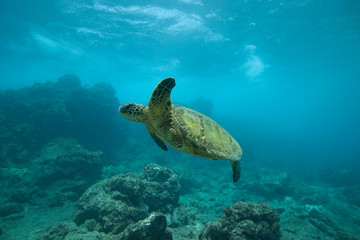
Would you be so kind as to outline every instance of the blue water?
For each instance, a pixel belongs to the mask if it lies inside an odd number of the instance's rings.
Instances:
[[[167,156],[152,142],[144,127],[126,121],[116,114],[118,105],[113,107],[112,91],[105,85],[93,88],[96,83],[105,82],[114,88],[120,104],[127,102],[136,102],[146,105],[157,83],[167,77],[175,77],[176,85],[171,96],[172,102],[193,108],[209,115],[228,131],[242,146],[245,175],[261,172],[260,167],[285,168],[302,179],[304,172],[316,172],[328,168],[336,172],[327,179],[328,172],[323,172],[323,177],[333,184],[344,176],[350,177],[341,186],[357,181],[360,164],[360,1],[356,0],[240,0],[171,0],[167,1],[61,0],[26,0],[20,1],[0,0],[0,91],[8,89],[18,90],[36,83],[56,82],[58,78],[66,74],[75,74],[81,80],[83,95],[49,94],[56,97],[50,105],[59,99],[82,100],[73,104],[66,102],[67,111],[79,121],[65,134],[62,127],[68,126],[67,117],[58,117],[59,109],[55,109],[53,119],[44,118],[51,111],[45,107],[25,116],[17,115],[19,122],[25,121],[23,129],[18,131],[15,120],[9,124],[16,137],[35,132],[40,139],[38,144],[30,138],[18,145],[10,143],[3,149],[27,149],[23,152],[6,154],[31,156],[32,161],[47,143],[47,136],[59,132],[66,136],[73,134],[80,143],[91,150],[104,150],[105,158],[102,167],[119,162],[116,158],[107,159],[106,150],[113,153],[118,146],[124,159],[130,159],[135,156],[130,152],[145,153],[143,161],[136,159],[134,166],[124,160],[124,168],[140,170],[144,167],[140,163],[163,161],[167,166],[169,158],[179,159],[184,156],[184,167],[191,166],[185,155],[174,155],[171,149]],[[47,134],[36,133],[36,128],[26,129],[26,122],[34,115],[56,129]],[[348,191],[349,202],[360,205],[360,194],[355,187]],[[213,164],[208,167],[218,174],[218,167],[226,164],[226,175],[231,183],[231,172],[228,162]],[[42,91],[36,88],[14,94],[17,104],[30,93]],[[14,163],[0,163],[1,168],[21,167],[25,160],[15,158]],[[104,99],[104,104],[96,105],[100,113],[92,113],[93,99]],[[27,143],[34,143],[38,148],[29,153]],[[41,97],[30,104],[46,106]],[[328,197],[338,196],[324,185]],[[52,91],[59,85],[51,84],[43,87]],[[95,95],[104,88],[110,91],[102,96]],[[197,180],[196,168],[189,170]],[[216,185],[216,181],[210,179],[209,188]],[[100,142],[105,133],[108,142]],[[14,109],[9,114],[20,114]],[[240,190],[233,188],[235,196]],[[111,129],[114,125],[120,128],[115,130]],[[150,150],[144,150],[143,146],[148,146]],[[22,102],[25,111],[28,106]],[[199,186],[195,192],[202,192]],[[203,186],[204,179],[198,185]],[[231,201],[240,201],[234,197]],[[120,120],[113,120],[115,115]],[[57,121],[64,125],[57,126]],[[346,173],[350,169],[352,175]]]
[[[175,77],[177,85],[173,93],[173,102],[188,103],[200,97],[214,101],[213,111],[217,118],[238,140],[253,159],[281,160],[307,168],[329,164],[358,165],[360,134],[360,44],[360,2],[355,0],[337,1],[207,1],[195,0],[145,1],[28,1],[18,2],[3,0],[0,4],[1,31],[0,46],[0,89],[17,88],[48,80],[53,80],[66,73],[76,73],[85,85],[103,81],[113,85],[121,102],[133,101],[146,104],[155,85],[162,79],[169,76]]]

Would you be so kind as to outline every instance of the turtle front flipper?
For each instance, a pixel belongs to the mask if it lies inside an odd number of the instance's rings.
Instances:
[[[159,135],[172,146],[181,147],[183,143],[182,140],[181,134],[179,130],[175,129],[173,121],[173,113],[172,104],[170,96],[172,89],[176,86],[174,78],[166,78],[160,82],[154,90],[148,104],[149,120],[151,124]]]
[[[241,167],[240,166],[240,161],[236,161],[230,160],[231,165],[233,172],[233,182],[235,182],[235,183],[239,180],[240,176]]]
[[[149,112],[149,118],[155,128],[162,125],[169,125],[172,121],[172,104],[170,96],[172,90],[175,86],[175,82],[174,78],[166,78],[160,82],[154,90],[148,104]]]
[[[147,129],[149,134],[153,139],[157,145],[165,151],[169,150],[168,149],[166,145],[156,134],[156,132],[153,126],[148,122],[146,123],[145,124],[145,125]]]

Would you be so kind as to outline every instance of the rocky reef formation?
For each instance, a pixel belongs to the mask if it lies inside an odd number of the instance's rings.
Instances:
[[[45,233],[41,236],[35,239],[36,240],[84,240],[82,239],[91,240],[98,240],[100,239],[105,240],[116,240],[115,238],[110,236],[106,236],[106,234],[97,232],[95,231],[88,231],[85,229],[80,228],[76,227],[73,223],[63,222],[61,222],[55,226],[48,228]]]
[[[157,212],[153,212],[145,219],[138,222],[134,224],[129,225],[121,234],[118,239],[125,240],[137,240],[141,239],[154,240],[172,240],[172,234],[167,228],[167,221],[165,215]]]
[[[74,75],[65,75],[54,82],[36,83],[32,87],[28,87],[17,90],[0,91],[0,153],[0,167],[8,167],[14,164],[25,164],[29,162],[35,154],[42,149],[44,145],[58,137],[67,137],[76,138],[82,145],[92,150],[101,150],[106,154],[111,154],[122,141],[120,134],[124,129],[116,110],[120,104],[115,96],[115,91],[110,85],[103,83],[96,84],[89,88],[81,86],[81,83],[78,77]]]
[[[36,185],[43,187],[48,186],[55,182],[59,183],[60,181],[62,186],[67,185],[64,181],[86,181],[90,183],[99,178],[101,171],[101,164],[102,152],[99,151],[93,152],[86,149],[75,140],[71,138],[58,138],[52,141],[44,147],[39,156],[32,161],[32,177],[31,181]],[[83,192],[85,189],[82,191],[76,191],[78,194]]]
[[[242,240],[252,239],[265,240],[276,240],[281,239],[281,236],[279,222],[280,218],[278,213],[270,206],[264,203],[252,203],[238,202],[230,207],[224,209],[225,215],[221,217],[218,221],[207,223],[199,237],[200,240],[233,240],[237,239]]]
[[[70,138],[57,138],[44,147],[36,158],[29,160],[29,164],[25,165],[21,168],[17,167],[7,168],[0,168],[0,183],[7,187],[2,190],[0,194],[2,201],[2,207],[0,210],[0,216],[7,216],[12,214],[21,212],[24,208],[23,204],[29,204],[35,206],[45,206],[49,207],[62,206],[68,201],[76,201],[87,188],[100,178],[102,153],[98,151],[94,152],[86,149],[75,140]]]
[[[78,225],[87,224],[91,221],[96,221],[95,227],[98,231],[113,234],[119,234],[129,225],[147,217],[147,207],[144,203],[142,196],[145,189],[144,183],[134,174],[125,174],[123,175],[118,175],[100,182],[94,185],[87,190],[80,199],[77,204],[77,208],[73,215],[73,221]]]
[[[172,170],[160,166],[155,164],[148,164],[141,173],[140,178],[146,185],[145,191],[143,193],[144,202],[149,206],[149,211],[160,211],[166,213],[172,213],[177,204],[179,200],[180,194],[180,183],[179,176],[175,174]]]
[[[179,177],[171,170],[155,164],[148,164],[139,177],[131,173],[118,175],[102,181],[89,188],[78,201],[77,207],[73,215],[73,221],[79,226],[83,224],[87,225],[91,223],[97,231],[115,235],[121,233],[131,224],[135,224],[146,217],[151,211],[161,210],[165,213],[170,212],[177,206],[180,193]]]

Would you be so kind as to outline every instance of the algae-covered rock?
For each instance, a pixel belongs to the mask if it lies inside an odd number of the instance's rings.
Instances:
[[[130,224],[134,223],[146,217],[147,215],[147,208],[143,201],[142,194],[145,188],[144,183],[134,174],[124,174],[115,176],[109,179],[104,180],[92,186],[82,195],[77,204],[77,208],[73,214],[73,221],[78,225],[84,224],[86,220],[94,219],[100,227],[99,231],[114,234],[119,234]]]
[[[67,179],[76,180],[85,180],[90,181],[100,177],[101,171],[101,159],[102,153],[89,151],[87,150],[75,140],[70,138],[57,138],[44,147],[39,157],[34,160],[33,169],[34,167],[33,177],[32,181],[41,186],[47,186],[56,181],[60,180],[62,181]]]
[[[77,208],[73,214],[73,221],[78,225],[86,224],[86,220],[91,220],[91,225],[94,225],[99,231],[116,235],[121,233],[126,227],[139,221],[147,217],[151,209],[158,209],[162,208],[166,213],[169,209],[173,209],[178,203],[180,188],[179,180],[178,176],[169,169],[153,164],[148,164],[145,168],[140,177],[130,173],[117,175],[102,181],[92,186],[82,195],[77,204]]]
[[[121,234],[119,237],[120,240],[138,240],[142,239],[151,240],[173,240],[172,235],[170,231],[166,229],[167,227],[167,221],[165,216],[161,213],[153,212],[145,219],[137,222],[137,223],[129,225]]]
[[[225,214],[216,222],[210,222],[206,224],[199,237],[200,240],[245,240],[249,239],[266,240],[276,240],[281,239],[281,236],[279,222],[280,218],[278,213],[270,206],[264,203],[253,203],[237,202],[233,206],[224,209]]]
[[[153,211],[172,212],[174,207],[177,206],[179,200],[180,194],[180,184],[179,177],[171,170],[167,168],[160,166],[156,164],[148,164],[141,173],[140,177],[144,182],[146,186],[143,197],[145,202],[149,207],[149,211]]]
[[[34,239],[37,240],[91,240],[115,240],[117,239],[111,236],[106,236],[105,234],[101,233],[95,231],[89,232],[84,229],[75,226],[74,224],[66,222],[61,222],[55,226],[49,228],[39,237]]]

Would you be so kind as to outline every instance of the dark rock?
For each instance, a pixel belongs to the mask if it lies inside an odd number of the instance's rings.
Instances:
[[[316,210],[315,208],[311,210],[309,214],[309,221],[312,225],[316,227],[321,231],[327,235],[330,236],[334,237],[340,230],[336,224],[334,223],[330,217],[318,210]]]
[[[48,232],[45,234],[40,238],[38,239],[45,240],[59,240],[64,239],[69,232],[70,232],[70,228],[69,224],[65,222],[62,222],[57,225],[53,227],[49,228]]]
[[[130,225],[123,231],[119,237],[120,240],[138,240],[142,239],[153,240],[173,240],[172,235],[170,231],[166,229],[167,225],[166,217],[162,213],[152,212],[147,218],[136,223]]]
[[[359,240],[358,236],[355,236],[346,232],[341,232],[343,231],[339,232],[335,237],[335,240]]]
[[[148,164],[141,173],[140,178],[144,181],[146,188],[143,195],[145,203],[149,206],[149,211],[173,212],[173,208],[177,206],[180,195],[180,191],[181,187],[178,176],[171,170],[167,168],[154,164]]]
[[[199,236],[199,240],[230,240],[234,239],[244,240],[248,239],[267,240],[276,240],[281,239],[281,234],[279,228],[279,222],[280,218],[278,213],[273,208],[266,204],[262,203],[252,203],[238,202],[231,207],[229,207],[224,209],[225,215],[220,218],[217,222],[211,222],[207,223]]]
[[[109,236],[107,236],[101,233],[95,231],[91,232],[86,231],[85,229],[79,228],[70,223],[66,222],[60,222],[59,224],[53,227],[48,228],[40,237],[34,239],[37,240],[91,240],[115,240],[116,238]]]
[[[123,175],[118,175],[100,182],[91,187],[82,195],[77,204],[77,208],[73,214],[73,221],[78,225],[84,224],[86,220],[94,219],[100,227],[99,231],[114,234],[119,234],[130,224],[132,224],[146,217],[147,213],[147,207],[144,203],[142,198],[145,187],[144,183],[134,174],[125,174]]]
[[[42,151],[40,156],[34,160],[33,168],[34,166],[33,178],[36,184],[42,187],[47,187],[54,182],[59,181],[65,182],[67,184],[62,184],[64,188],[68,183],[67,179],[72,180],[83,180],[94,181],[101,176],[101,152],[92,152],[85,149],[76,140],[68,138],[57,138],[57,139],[48,144]],[[73,181],[69,183],[73,185]]]
[[[96,221],[91,225],[96,225],[96,229],[101,232],[108,233],[115,235],[120,234],[128,225],[133,224],[146,217],[150,208],[155,209],[161,209],[167,212],[175,207],[178,202],[180,190],[179,177],[169,169],[153,164],[148,164],[139,178],[134,174],[121,174],[102,181],[92,186],[82,195],[77,204],[77,208],[73,214],[73,220],[78,226],[84,224],[87,220]]]
[[[93,231],[97,229],[97,223],[95,219],[89,219],[85,221],[85,226],[88,231]]]
[[[0,217],[5,217],[10,215],[13,214],[21,212],[24,210],[24,206],[19,204],[6,204],[0,207]]]

